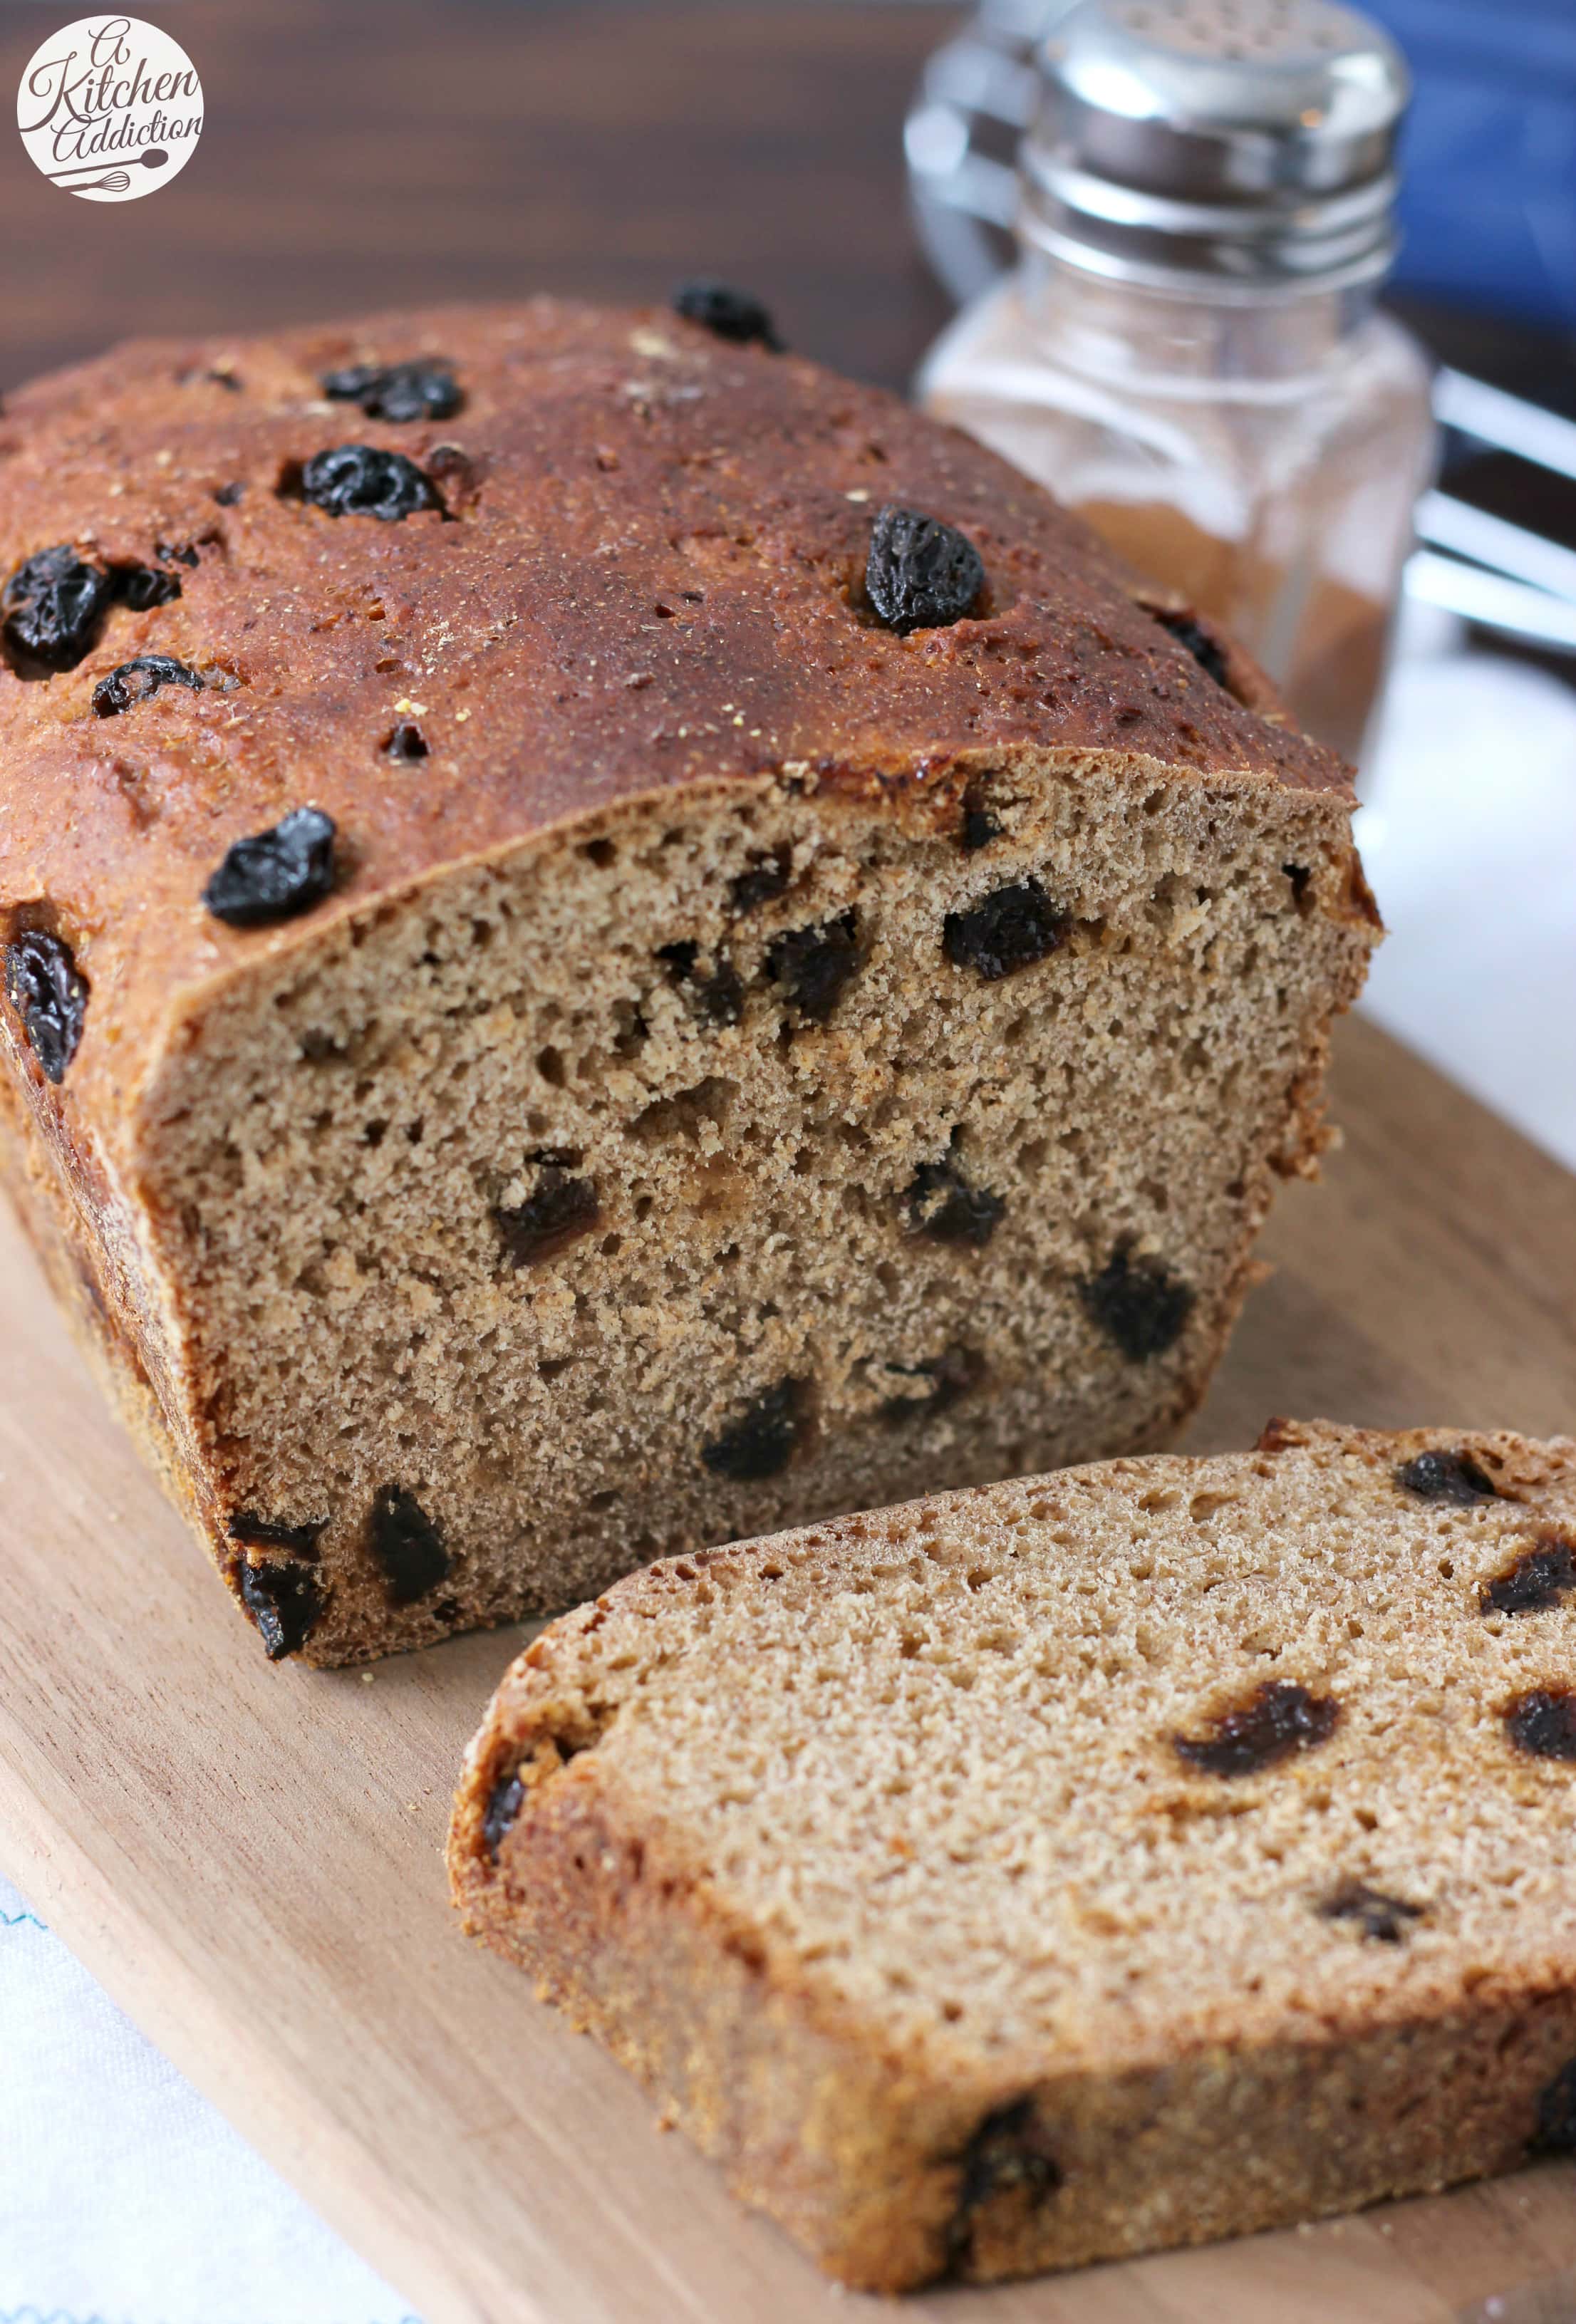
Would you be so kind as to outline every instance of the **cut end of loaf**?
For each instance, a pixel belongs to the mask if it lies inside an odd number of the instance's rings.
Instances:
[[[340,1663],[558,1607],[649,1558],[929,1489],[1164,1442],[1198,1399],[1237,1309],[1274,1179],[1317,1152],[1325,1027],[1359,986],[1372,929],[1350,909],[1350,846],[1343,799],[1126,761],[1019,752],[884,800],[805,771],[648,796],[439,875],[232,978],[181,1028],[146,1109],[143,1168],[178,1318],[194,1460],[213,1545],[269,1654]]]
[[[1568,1947],[1568,1833],[1576,1774],[1576,1443],[1430,1429],[1396,1436],[1281,1420],[1249,1455],[1123,1462],[954,1495],[655,1566],[546,1630],[508,1674],[469,1753],[450,1831],[450,1874],[466,1924],[613,2050],[729,2176],[845,2282],[887,2292],[946,2279],[977,2282],[1290,2223],[1576,2150],[1576,1987]]]
[[[270,1655],[344,1663],[567,1602],[647,1557],[853,1506],[1164,1440],[1197,1399],[1250,1276],[1249,1247],[1276,1175],[1313,1167],[1328,1019],[1355,993],[1375,929],[1351,853],[1350,770],[1289,724],[1246,659],[1111,562],[1087,530],[995,455],[893,399],[696,318],[546,301],[369,317],[240,342],[140,343],[8,396],[0,555],[0,1048],[25,1121],[19,1181],[67,1295]]]

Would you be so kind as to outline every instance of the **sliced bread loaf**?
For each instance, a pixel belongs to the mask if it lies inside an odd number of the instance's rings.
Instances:
[[[53,1271],[270,1654],[339,1663],[577,1600],[651,1557],[937,1488],[1159,1443],[1199,1398],[1241,1298],[1277,1175],[1313,1165],[1328,1020],[1359,989],[1376,925],[1352,848],[1347,770],[1294,730],[1240,656],[1161,609],[1044,494],[983,449],[880,394],[683,318],[540,303],[382,318],[241,343],[145,344],[6,398],[0,471],[0,1157]]]
[[[978,2281],[1279,2224],[1490,2172],[1576,2141],[1576,1442],[1274,1424],[1250,1455],[1125,1461],[954,1495],[650,1568],[548,1628],[511,1670],[472,1748],[454,1814],[450,1868],[466,1923],[611,2048],[755,2203],[848,2283],[889,2292],[949,2275]]]

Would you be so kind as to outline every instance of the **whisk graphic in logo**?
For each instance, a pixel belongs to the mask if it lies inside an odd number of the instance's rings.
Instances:
[[[133,16],[106,14],[72,22],[39,47],[23,73],[17,101],[18,126],[24,147],[40,171],[65,190],[96,201],[128,201],[159,189],[183,169],[201,134],[203,100],[199,78],[181,46],[159,29]]]

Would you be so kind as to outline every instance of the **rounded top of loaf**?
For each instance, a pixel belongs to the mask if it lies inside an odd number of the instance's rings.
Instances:
[[[509,308],[439,309],[244,339],[134,342],[12,394],[0,419],[0,578],[61,544],[111,577],[114,594],[77,666],[48,673],[7,649],[0,683],[0,931],[41,924],[69,937],[98,997],[133,1015],[313,926],[243,933],[209,916],[201,891],[229,844],[309,804],[338,825],[336,914],[462,858],[640,791],[733,776],[854,789],[902,813],[954,814],[968,771],[1047,752],[1075,779],[1083,754],[1111,752],[1194,775],[1342,793],[1344,765],[1285,722],[1259,674],[1227,650],[1228,691],[1138,600],[1143,586],[1046,494],[987,450],[879,391],[655,310],[604,310],[544,299]],[[988,580],[972,613],[949,626],[894,634],[868,604],[862,581],[873,521],[893,503],[945,521],[974,542]],[[314,505],[302,475],[317,454],[351,443],[406,456],[442,502],[392,521]],[[392,420],[324,393],[327,374],[419,359],[442,362],[461,400],[445,415]],[[124,707],[95,710],[101,682],[136,656],[173,656],[204,683],[133,684]]]

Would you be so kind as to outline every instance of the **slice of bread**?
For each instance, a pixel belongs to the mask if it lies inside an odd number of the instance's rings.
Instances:
[[[511,1670],[471,1750],[454,1814],[450,1869],[466,1923],[613,2049],[730,2179],[849,2284],[889,2292],[950,2276],[979,2281],[1268,2227],[1504,2169],[1535,2153],[1576,2148],[1576,1442],[1275,1423],[1244,1456],[1129,1460],[966,1492],[652,1567],[549,1628]]]

